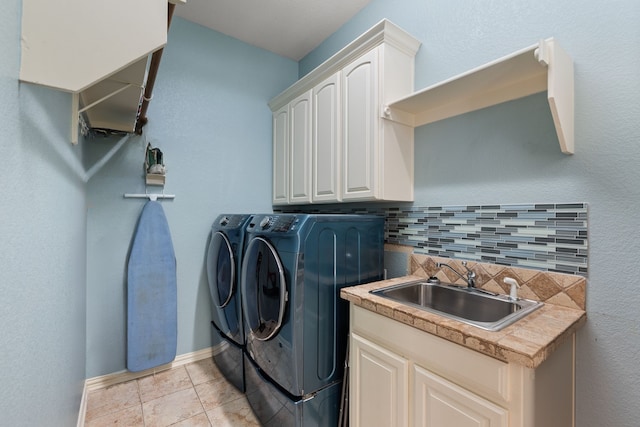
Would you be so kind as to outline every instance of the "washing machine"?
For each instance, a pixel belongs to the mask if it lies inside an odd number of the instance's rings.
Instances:
[[[370,215],[314,215],[272,214],[253,216],[247,227],[245,251],[242,268],[241,292],[246,335],[245,364],[246,396],[255,414],[264,426],[336,426],[338,421],[348,330],[348,304],[338,296],[342,287],[383,279],[383,262],[384,218]]]
[[[218,216],[212,226],[206,257],[206,264],[207,276],[212,304],[212,340],[215,350],[213,357],[214,361],[226,379],[240,391],[244,392],[244,372],[243,353],[245,344],[241,300],[239,293],[240,285],[240,272],[244,247],[245,229],[252,215],[246,214],[224,214]]]

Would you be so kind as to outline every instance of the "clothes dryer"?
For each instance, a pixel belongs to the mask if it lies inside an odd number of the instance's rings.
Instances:
[[[241,304],[241,299],[239,294],[240,284],[240,271],[244,246],[245,230],[251,216],[247,214],[224,214],[218,216],[213,223],[206,258],[207,276],[212,304],[212,341],[217,350],[212,358],[226,379],[239,390],[244,392],[244,372],[243,353],[245,342]]]
[[[273,214],[254,216],[247,226],[246,246],[242,269],[242,299],[247,341],[245,354],[246,386],[247,399],[262,424],[266,426],[337,426],[348,329],[348,303],[340,299],[339,292],[342,287],[380,280],[383,276],[383,260],[384,218],[367,215],[307,215]]]

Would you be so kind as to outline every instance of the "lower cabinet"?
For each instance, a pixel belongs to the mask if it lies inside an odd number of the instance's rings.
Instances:
[[[407,425],[409,389],[409,361],[400,356],[353,333],[351,341],[352,365],[351,397],[350,402],[351,408],[351,424],[365,426],[400,426]]]
[[[349,383],[350,425],[366,427],[380,426],[467,427],[574,427],[574,347],[572,339],[560,347],[536,370],[512,363],[506,363],[351,304],[350,358]]]
[[[508,427],[508,413],[506,409],[494,404],[488,400],[457,385],[415,364],[412,369],[413,389],[413,425],[418,426],[438,427],[443,426],[470,427]]]

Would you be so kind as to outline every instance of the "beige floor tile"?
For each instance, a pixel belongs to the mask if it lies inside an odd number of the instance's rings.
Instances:
[[[232,385],[223,379],[222,379],[196,385],[195,388],[205,410],[207,411],[238,399],[243,398],[243,395]]]
[[[208,358],[195,362],[191,363],[185,366],[186,369],[194,385],[205,383],[216,379],[223,378],[221,373],[215,364],[212,358]]]
[[[202,413],[190,418],[185,420],[171,425],[171,427],[213,427],[209,421],[208,417],[206,413]]]
[[[142,405],[138,404],[137,406],[114,412],[95,418],[85,423],[85,427],[105,427],[112,426],[135,427],[144,427],[142,409]]]
[[[212,425],[216,427],[259,427],[260,424],[251,410],[249,405],[245,398],[241,398],[208,411],[207,414]]]
[[[148,402],[143,403],[143,411],[145,427],[164,427],[186,420],[204,412],[203,408],[193,387],[163,396]]]
[[[138,383],[134,380],[124,383],[118,384],[102,389],[89,392],[88,397],[87,410],[85,418],[87,422],[105,415],[138,405],[139,406],[141,402],[138,390]]]
[[[259,425],[244,396],[226,381],[211,358],[140,379],[98,390],[89,393],[85,426],[90,427],[112,426],[143,427],[212,427],[258,427]]]
[[[144,403],[172,393],[192,387],[193,385],[184,367],[179,367],[138,379],[141,401]]]

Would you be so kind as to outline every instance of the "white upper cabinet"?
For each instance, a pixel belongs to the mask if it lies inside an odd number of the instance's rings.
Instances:
[[[146,78],[147,60],[150,54],[164,46],[167,41],[168,7],[167,0],[111,0],[107,1],[71,0],[60,2],[45,0],[23,0],[20,80],[73,93],[71,141],[77,142],[78,114],[85,113],[91,127],[102,127],[129,132],[133,132],[139,104]],[[170,3],[184,3],[184,0],[171,0]]]
[[[312,107],[313,115],[312,155],[313,163],[312,186],[313,184],[312,202],[339,202],[341,198],[339,184],[341,175],[340,166],[341,155],[340,151],[341,145],[341,131],[340,96],[341,91],[340,78],[340,73],[335,73],[313,88],[313,103]]]
[[[382,200],[393,201],[413,201],[413,126],[383,119],[381,113],[384,104],[412,92],[414,77],[414,57],[420,44],[417,40],[387,20],[383,20],[275,98],[269,104],[274,116],[274,153],[284,154],[283,143],[289,151],[289,166],[287,171],[277,166],[282,160],[274,158],[273,204],[292,204]],[[286,145],[275,128],[278,124],[276,117],[287,104],[291,116],[291,103],[311,90],[310,117],[310,138],[306,143],[310,148],[310,163],[304,155],[302,132],[299,123],[297,136],[290,132]],[[282,191],[281,180],[283,173],[289,177],[290,192],[286,202],[279,195]],[[307,183],[310,183],[311,197],[306,196]]]
[[[290,151],[289,156],[289,181],[289,187],[290,191],[289,198],[289,203],[307,203],[311,201],[311,153],[312,149],[311,144],[311,107],[312,103],[311,98],[311,91],[307,91],[292,101],[289,107],[289,147]]]
[[[413,201],[414,163],[414,127],[402,123],[381,119],[383,105],[400,95],[411,92],[413,85],[414,58],[392,45],[384,44],[361,56],[342,71],[343,97],[343,181],[343,200],[350,201],[383,200],[394,201]]]
[[[273,113],[273,193],[272,204],[279,205],[293,203],[309,203],[311,199],[311,132],[312,91],[307,91]]]
[[[273,113],[273,198],[272,203],[275,205],[288,204],[289,184],[289,107],[287,104]]]
[[[414,126],[419,126],[541,92],[546,91],[551,112],[557,132],[561,151],[566,154],[574,154],[574,72],[572,59],[552,37],[538,43],[409,95],[397,98],[388,103],[384,111],[384,116],[391,120]]]
[[[344,122],[343,130],[344,142],[343,154],[344,166],[343,193],[345,199],[361,199],[376,198],[376,183],[379,171],[377,167],[379,139],[376,127],[378,120],[376,113],[376,105],[378,101],[378,50],[373,50],[352,63],[343,70],[342,79],[344,90],[343,96]]]

